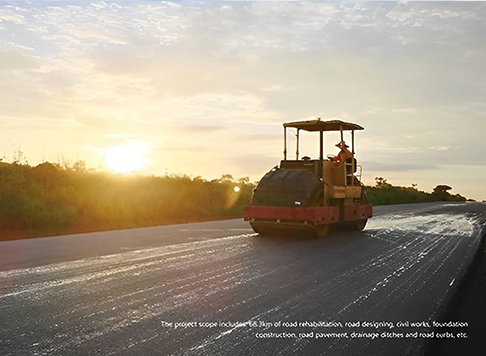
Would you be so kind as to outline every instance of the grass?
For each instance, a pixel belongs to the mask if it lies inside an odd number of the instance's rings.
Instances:
[[[34,167],[13,163],[0,162],[0,240],[23,237],[31,237],[159,225],[184,222],[201,221],[242,216],[245,205],[249,202],[254,185],[243,179],[237,182],[226,178],[209,181],[185,176],[167,176],[163,177],[147,176],[126,177],[104,173],[66,169],[52,163],[44,163]],[[239,193],[234,190],[235,186],[240,188]]]
[[[14,239],[129,228],[242,217],[245,206],[249,204],[255,184],[251,183],[247,177],[235,181],[228,173],[219,179],[208,181],[199,177],[193,178],[184,175],[160,176],[123,176],[86,170],[83,164],[70,167],[45,162],[34,167],[26,164],[0,162],[0,240]],[[437,190],[433,193],[420,192],[414,188],[394,187],[381,178],[375,187],[368,187],[367,192],[369,202],[374,205],[413,203],[446,200],[467,200],[459,195],[453,196],[442,190]],[[235,187],[240,188],[237,193]]]
[[[376,185],[373,187],[366,187],[367,197],[370,204],[377,205],[406,204],[411,203],[418,203],[440,201],[466,201],[466,198],[458,194],[454,195],[449,194],[446,190],[437,189],[445,186],[437,186],[431,194],[423,191],[419,191],[415,186],[409,187],[394,186],[390,184],[383,177],[376,177]]]

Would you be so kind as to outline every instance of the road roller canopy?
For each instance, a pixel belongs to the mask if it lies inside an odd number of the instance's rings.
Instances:
[[[364,130],[364,128],[359,125],[352,123],[346,122],[339,120],[320,121],[320,118],[316,120],[301,121],[285,123],[283,124],[285,128],[289,127],[299,129],[306,131],[341,131],[341,130],[345,131]]]
[[[344,143],[344,131],[350,132],[351,136],[350,143],[345,144],[352,146],[350,151],[353,155],[355,154],[354,139],[354,132],[358,130],[365,130],[362,126],[352,123],[339,120],[330,120],[324,121],[319,118],[315,120],[300,121],[284,123],[283,125],[284,129],[284,161],[287,161],[287,128],[292,128],[297,130],[296,135],[296,160],[299,160],[300,137],[299,132],[301,131],[315,132],[319,133],[319,160],[321,161],[320,166],[324,158],[324,132],[336,131],[340,133],[340,143]]]

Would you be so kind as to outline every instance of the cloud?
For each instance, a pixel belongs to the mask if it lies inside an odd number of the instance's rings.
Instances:
[[[64,137],[62,146],[100,145],[109,133],[127,134],[171,151],[171,165],[181,164],[181,171],[197,175],[204,174],[188,170],[231,169],[265,173],[274,154],[278,163],[281,154],[281,123],[315,117],[338,118],[364,125],[365,131],[357,136],[359,159],[370,164],[369,169],[422,174],[426,166],[434,168],[428,172],[443,172],[446,163],[481,164],[481,158],[470,158],[470,150],[480,157],[486,156],[481,130],[485,109],[486,56],[484,37],[486,30],[486,6],[479,2],[179,2],[41,2],[0,4],[0,119],[8,129],[0,133],[3,140],[22,140],[22,134],[38,146],[47,144],[54,149],[56,130],[74,131]],[[164,159],[153,156],[154,164],[164,165]],[[203,151],[213,159],[205,165]],[[181,155],[191,153],[191,165]],[[267,164],[256,163],[260,156]],[[177,137],[179,128],[186,134]]]
[[[24,25],[26,24],[26,20],[24,15],[23,14],[26,10],[19,7],[17,7],[10,5],[6,5],[1,8],[0,9],[0,23],[7,22],[11,22],[20,25]]]
[[[283,141],[281,133],[280,135],[276,134],[272,134],[250,133],[249,135],[241,136],[236,136],[235,140],[238,140],[242,142],[255,141],[280,141],[278,142]]]
[[[269,85],[271,86],[266,86],[261,88],[260,90],[264,92],[280,92],[284,90],[286,90],[280,85]]]
[[[441,151],[448,151],[453,147],[449,146],[434,146],[429,148],[430,150]]]
[[[36,58],[29,54],[24,50],[7,50],[5,51],[0,51],[0,73],[15,70],[19,70],[34,69],[39,67],[39,64]]]
[[[381,171],[383,174],[390,173],[399,174],[402,172],[412,172],[416,174],[422,174],[427,171],[438,171],[438,166],[433,164],[421,163],[404,163],[382,162],[376,162],[370,161],[365,165],[367,173],[371,173],[373,172],[378,175]]]
[[[243,177],[248,176],[257,177],[258,180],[267,172],[274,167],[279,164],[280,155],[273,155],[246,153],[247,154],[223,158],[221,162],[223,166],[227,168],[228,171],[233,172],[233,177]]]
[[[178,126],[174,128],[179,133],[185,133],[189,132],[194,133],[209,133],[221,130],[222,130],[226,127],[221,126],[205,125],[185,125],[183,126]]]

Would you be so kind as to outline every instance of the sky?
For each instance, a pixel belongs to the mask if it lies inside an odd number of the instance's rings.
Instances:
[[[446,184],[454,188],[450,192],[478,200],[486,200],[486,116],[486,2],[331,2],[260,2],[56,1],[0,1],[0,158],[5,162],[19,160],[35,165],[45,161],[71,164],[82,159],[88,168],[153,175],[180,174],[211,179],[230,173],[235,179],[247,177],[256,182],[283,157],[283,123],[317,118],[342,120],[357,123],[366,129],[356,133],[356,156],[363,169],[363,181],[374,186],[375,177],[385,177],[392,185],[410,186],[417,183],[418,189],[430,192],[436,185]],[[301,154],[317,158],[316,135],[303,136]],[[338,136],[326,139],[326,153],[337,153]]]

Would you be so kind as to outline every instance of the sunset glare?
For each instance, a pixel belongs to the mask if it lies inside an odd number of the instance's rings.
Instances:
[[[116,173],[125,174],[135,172],[143,168],[144,156],[146,149],[143,145],[130,144],[132,145],[118,146],[111,147],[105,150],[106,156],[106,160],[107,168],[112,171]]]

